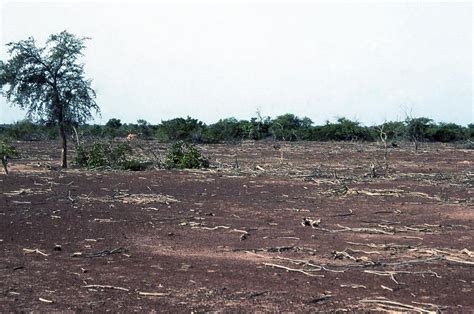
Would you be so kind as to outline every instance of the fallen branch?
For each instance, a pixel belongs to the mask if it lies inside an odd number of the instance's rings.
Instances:
[[[355,289],[360,288],[364,288],[364,289],[368,288],[364,285],[354,284],[341,284],[340,287],[347,287]]]
[[[335,270],[329,269],[328,270],[327,265],[321,265],[315,264],[311,261],[300,260],[287,258],[286,258],[278,256],[272,258],[276,259],[283,260],[299,265],[304,266],[309,266],[314,268],[310,270],[313,271],[318,271],[322,270],[330,272],[341,273],[345,272],[345,270]]]
[[[131,290],[129,289],[117,286],[108,285],[104,285],[92,284],[90,285],[86,285],[82,287],[85,288],[91,288],[104,289],[108,289],[124,291],[128,292]]]
[[[377,305],[391,308],[391,310],[401,310],[405,311],[409,310],[410,311],[414,311],[420,313],[436,313],[436,311],[424,309],[424,308],[417,307],[407,304],[405,304],[385,299],[366,299],[358,301],[361,303],[375,304]]]
[[[414,247],[410,245],[400,245],[392,243],[385,244],[365,243],[360,243],[347,241],[345,242],[352,245],[361,246],[365,246],[373,248],[377,248],[386,250],[397,249],[410,249]]]
[[[368,270],[364,270],[365,273],[368,273],[381,276],[389,276],[396,284],[400,284],[399,283],[395,278],[394,276],[398,274],[408,274],[423,275],[427,274],[432,275],[438,278],[442,278],[436,272],[432,271],[411,272],[409,271],[382,271]]]
[[[153,292],[147,292],[137,291],[138,294],[144,296],[168,296],[171,294],[169,293]]]
[[[225,229],[229,229],[232,227],[226,226],[220,225],[222,226],[209,227],[193,226],[192,229],[196,229],[211,230]]]
[[[231,251],[236,252],[240,251],[257,252],[276,252],[280,253],[285,251],[289,251],[295,249],[295,250],[300,249],[300,248],[296,247],[292,246],[286,246],[282,247],[278,247],[258,248],[236,248]],[[302,249],[304,249],[305,248],[301,248]]]
[[[349,216],[353,215],[353,210],[351,209],[350,208],[348,213],[338,214],[330,216],[331,217],[342,217]]]
[[[324,277],[324,275],[313,274],[309,273],[308,272],[301,269],[297,269],[291,268],[281,265],[270,263],[263,263],[263,265],[286,270],[290,272],[298,272],[306,275],[312,277]]]
[[[323,228],[318,227],[317,229],[332,233],[343,232],[355,232],[360,233],[379,234],[390,235],[394,235],[394,233],[385,231],[385,230],[373,228],[352,228],[344,226],[338,224],[337,226],[343,229],[335,230]]]
[[[99,252],[93,253],[88,253],[76,252],[72,254],[72,257],[95,258],[96,257],[104,257],[113,254],[122,253],[126,253],[127,251],[128,250],[122,247],[120,247],[110,250],[104,250]]]
[[[26,253],[35,253],[39,254],[43,256],[48,256],[50,255],[43,252],[38,249],[31,249],[23,248],[23,251]]]

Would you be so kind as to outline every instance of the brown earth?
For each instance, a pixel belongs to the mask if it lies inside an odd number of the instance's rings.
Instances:
[[[280,149],[274,149],[270,142],[198,146],[210,158],[212,167],[208,170],[190,171],[153,170],[141,172],[92,171],[74,169],[60,170],[55,166],[58,156],[56,142],[16,143],[22,157],[11,164],[11,175],[0,175],[0,311],[172,311],[298,311],[373,310],[474,312],[474,217],[473,200],[474,166],[473,151],[450,145],[425,145],[417,153],[409,146],[389,149],[387,172],[384,168],[383,150],[375,144],[345,143],[284,143]],[[162,154],[165,146],[152,142],[143,144]],[[375,166],[375,177],[370,176],[372,162]]]

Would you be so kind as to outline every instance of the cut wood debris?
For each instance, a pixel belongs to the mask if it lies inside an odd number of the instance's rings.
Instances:
[[[26,253],[34,253],[39,254],[43,256],[48,256],[50,255],[43,252],[38,249],[33,249],[23,248],[23,251]]]
[[[305,217],[302,220],[301,225],[304,226],[311,226],[313,228],[319,227],[319,226],[321,223],[321,218],[317,219],[313,219]]]

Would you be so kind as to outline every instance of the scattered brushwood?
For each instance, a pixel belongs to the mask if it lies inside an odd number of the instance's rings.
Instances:
[[[158,194],[146,194],[142,193],[136,194],[129,193],[128,191],[122,190],[115,190],[112,195],[101,197],[96,197],[88,195],[82,195],[77,198],[83,202],[102,202],[106,203],[117,202],[121,202],[127,204],[145,205],[147,204],[156,203],[170,205],[168,204],[179,202],[177,199],[172,196],[168,195]]]
[[[122,143],[115,145],[109,142],[102,143],[98,142],[88,145],[79,145],[76,149],[76,156],[75,161],[78,166],[93,169],[112,169],[137,171],[144,170],[149,164],[149,162],[141,160],[133,156],[132,147],[127,143]]]
[[[310,174],[304,177],[305,182],[306,181],[310,181],[316,179],[332,179],[336,180],[338,179],[337,174],[337,170],[328,166],[321,164],[312,170]]]
[[[385,297],[377,297],[372,299],[363,299],[358,302],[363,306],[365,311],[371,311],[388,312],[397,313],[401,312],[420,313],[439,313],[447,307],[435,305],[437,304],[424,303],[416,302],[411,302],[416,305],[406,304],[386,299]]]
[[[352,248],[347,248],[342,251],[332,251],[331,255],[334,262],[319,262],[312,260],[290,258],[279,255],[267,254],[257,254],[257,252],[270,253],[279,253],[290,251],[297,253],[305,253],[307,249],[298,247],[286,247],[274,249],[269,248],[253,249],[234,249],[233,251],[244,251],[264,260],[263,265],[269,267],[285,270],[289,272],[298,273],[312,277],[324,277],[320,272],[326,272],[341,273],[358,270],[363,274],[367,274],[387,277],[398,286],[404,284],[395,277],[410,276],[430,276],[436,279],[443,278],[440,274],[425,267],[419,271],[413,268],[420,265],[426,266],[443,263],[460,267],[474,267],[474,252],[467,249],[458,250],[399,245],[391,243],[387,244],[361,243],[347,242],[352,245],[370,247],[372,251],[368,251]],[[383,285],[388,290],[394,290]]]
[[[388,223],[380,223],[375,226],[365,227],[349,227],[337,224],[338,229],[333,229],[323,228],[319,226],[314,227],[315,229],[331,233],[348,232],[357,233],[376,234],[389,235],[393,235],[397,233],[402,233],[415,232],[431,234],[440,233],[444,226],[440,225],[423,224],[419,225],[409,225],[405,226],[397,225],[393,226]]]
[[[166,168],[171,169],[177,168],[178,169],[195,169],[208,168],[210,164],[208,159],[203,156],[200,151],[196,149],[194,145],[187,143],[183,141],[178,141],[171,146],[167,153],[164,165]]]
[[[109,250],[104,250],[99,252],[91,253],[76,252],[71,255],[73,257],[91,258],[100,257],[105,257],[114,254],[120,254],[127,253],[127,249],[126,249],[122,247],[118,247],[120,248],[116,248]]]

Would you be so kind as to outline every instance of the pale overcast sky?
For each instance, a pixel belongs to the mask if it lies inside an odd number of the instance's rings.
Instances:
[[[385,2],[343,3],[320,2],[312,3],[273,2],[202,3],[98,2],[21,2],[1,0],[1,60],[7,59],[5,44],[32,36],[41,44],[51,34],[66,30],[81,36],[91,37],[85,52],[86,76],[92,80],[103,115],[95,121],[103,124],[112,116],[131,123],[141,118],[153,123],[172,118],[189,116],[211,123],[226,117],[250,119],[258,109],[264,115],[275,116],[289,112],[311,118],[317,125],[344,116],[369,125],[387,120],[404,120],[406,111],[415,116],[428,116],[439,122],[454,122],[465,125],[473,122],[472,3]],[[11,107],[0,98],[0,123],[9,123],[22,118],[25,114]]]

